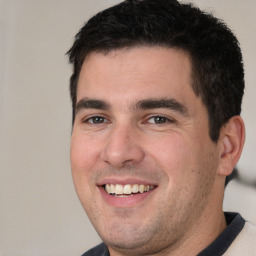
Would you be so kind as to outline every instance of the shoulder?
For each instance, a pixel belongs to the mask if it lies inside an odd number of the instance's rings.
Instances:
[[[239,255],[247,256],[251,256],[255,255],[256,247],[256,226],[248,222],[245,222],[245,224],[243,228],[239,234],[231,245],[227,251],[224,255],[227,256],[241,256]]]
[[[246,221],[245,226],[243,230],[244,230],[244,235],[248,237],[249,239],[249,237],[255,241],[256,237],[256,227],[255,225],[248,222],[247,223]],[[256,246],[256,243],[255,244]]]
[[[107,246],[103,243],[102,243],[98,245],[89,250],[82,255],[83,256],[109,256],[109,254]]]

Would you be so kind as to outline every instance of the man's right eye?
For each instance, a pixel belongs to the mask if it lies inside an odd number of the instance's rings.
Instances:
[[[84,122],[91,124],[101,124],[107,122],[107,119],[101,116],[94,116],[92,117],[91,117],[85,120]]]

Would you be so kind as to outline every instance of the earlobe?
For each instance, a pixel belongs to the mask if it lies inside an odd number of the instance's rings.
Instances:
[[[219,141],[220,149],[220,160],[219,164],[218,173],[219,175],[226,176],[231,174],[240,157],[243,147],[245,139],[245,132],[244,123],[241,117],[239,116],[234,116],[222,127]]]

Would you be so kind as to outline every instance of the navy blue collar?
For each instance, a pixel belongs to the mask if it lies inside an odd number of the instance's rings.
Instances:
[[[245,223],[245,221],[241,216],[240,214],[227,212],[225,215],[226,221],[228,226],[227,227],[210,245],[197,255],[198,256],[222,256],[230,246],[240,232],[243,228]],[[110,256],[109,253],[107,246],[103,243],[102,243],[83,254],[82,256]]]
[[[240,214],[236,213],[226,212],[225,215],[226,221],[228,226],[227,227],[211,244],[200,253],[196,256],[222,256],[227,250],[238,235],[243,228],[245,224],[245,220],[242,218]]]

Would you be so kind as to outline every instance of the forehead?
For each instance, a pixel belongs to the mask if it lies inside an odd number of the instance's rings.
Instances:
[[[77,99],[78,101],[84,97],[109,98],[109,100],[122,97],[122,99],[136,99],[164,97],[174,97],[183,98],[190,97],[194,94],[191,85],[191,62],[188,54],[180,50],[162,47],[140,47],[116,50],[111,51],[105,54],[103,53],[93,52],[87,56],[82,66],[78,83]]]

